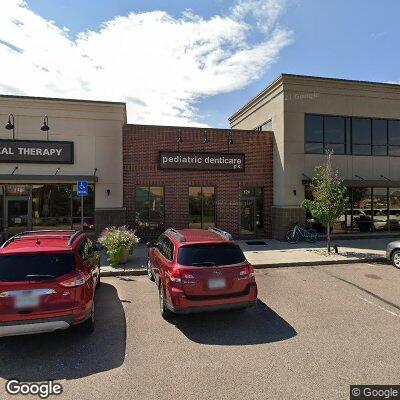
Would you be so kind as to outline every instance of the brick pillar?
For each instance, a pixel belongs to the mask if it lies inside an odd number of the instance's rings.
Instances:
[[[302,225],[304,225],[306,220],[305,209],[298,207],[278,207],[274,206],[272,209],[272,235],[273,239],[284,241],[286,232],[290,229],[295,222],[297,222]]]

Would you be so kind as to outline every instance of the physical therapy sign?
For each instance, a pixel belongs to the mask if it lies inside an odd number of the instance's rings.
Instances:
[[[20,163],[41,163],[74,164],[74,149],[73,142],[59,141],[43,141],[21,140],[0,140],[0,162],[3,163],[15,162]]]
[[[245,168],[245,155],[236,153],[219,153],[185,152],[160,151],[159,156],[159,166],[161,170],[165,169],[166,170],[198,170],[221,171],[226,171],[243,172]]]

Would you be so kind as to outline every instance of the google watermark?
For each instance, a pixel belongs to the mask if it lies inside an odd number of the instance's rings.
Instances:
[[[17,379],[11,379],[6,382],[5,388],[7,393],[11,395],[35,395],[42,399],[47,399],[51,395],[58,395],[62,394],[63,390],[62,385],[51,380],[46,381],[41,383],[30,383],[22,382]]]
[[[388,400],[400,399],[400,385],[350,385],[350,400],[362,400],[366,399],[371,400],[383,399]]]

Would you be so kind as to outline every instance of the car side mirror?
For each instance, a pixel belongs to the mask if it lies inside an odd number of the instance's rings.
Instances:
[[[155,242],[147,242],[146,244],[147,248],[151,248],[156,247],[156,246]]]

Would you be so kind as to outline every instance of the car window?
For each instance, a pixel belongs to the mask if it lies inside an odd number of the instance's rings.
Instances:
[[[36,278],[46,279],[55,278],[73,272],[75,268],[75,264],[73,254],[67,253],[69,254],[41,254],[19,255],[0,255],[0,281],[5,282],[11,282],[28,281]]]
[[[187,266],[213,266],[237,264],[246,261],[246,259],[242,251],[239,246],[231,244],[218,244],[212,245],[209,244],[205,245],[194,245],[184,246],[179,249],[178,262],[179,264]]]
[[[171,261],[172,261],[173,258],[174,246],[172,242],[169,238],[164,235],[161,239],[160,241],[157,241],[158,245],[158,248],[161,254],[167,259]]]

